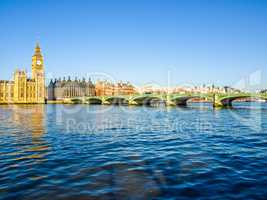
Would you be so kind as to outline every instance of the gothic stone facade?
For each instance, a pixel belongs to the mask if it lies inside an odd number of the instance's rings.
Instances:
[[[84,78],[82,81],[80,80],[75,79],[74,81],[69,78],[66,81],[65,77],[63,80],[59,79],[53,80],[50,81],[50,83],[47,88],[48,100],[62,100],[66,98],[84,97],[89,96],[114,96],[127,95],[131,95],[136,93],[134,86],[129,83],[122,83],[122,82],[115,84],[105,81],[98,81],[94,85],[91,80],[87,81],[86,82]]]
[[[38,44],[37,44],[34,55],[32,57],[32,78],[27,78],[26,70],[16,70],[14,74],[13,80],[8,81],[4,80],[0,80],[0,104],[11,103],[45,103],[45,77],[43,61],[43,57],[41,53],[41,50]]]
[[[61,100],[67,98],[79,97],[90,96],[95,96],[95,87],[91,80],[87,81],[85,79],[81,80],[79,80],[75,79],[74,81],[70,79],[70,76],[66,81],[65,78],[62,80],[61,79],[51,80],[47,90],[48,98],[48,100]]]

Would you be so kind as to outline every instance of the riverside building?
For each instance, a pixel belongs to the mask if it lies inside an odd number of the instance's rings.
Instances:
[[[45,103],[45,77],[43,61],[43,57],[41,53],[41,49],[37,43],[34,54],[32,57],[32,67],[31,65],[32,73],[32,77],[28,79],[27,75],[26,70],[16,70],[13,77],[13,80],[0,80],[0,103],[4,104],[7,103]]]
[[[125,82],[120,82],[115,84],[107,81],[97,81],[95,86],[96,92],[96,96],[115,96],[128,95],[132,95],[136,93],[136,91],[133,85],[128,82],[124,83]]]
[[[84,78],[82,80],[78,80],[77,77],[75,80],[71,80],[70,76],[67,81],[64,77],[63,80],[59,79],[51,80],[47,88],[48,100],[62,100],[66,98],[80,97],[91,96],[95,96],[95,87],[90,78],[87,82]]]
[[[69,77],[67,81],[64,77],[63,80],[59,79],[51,80],[47,88],[48,100],[63,100],[67,98],[81,97],[100,96],[114,96],[127,95],[131,95],[136,93],[134,86],[128,82],[126,83],[120,82],[116,84],[106,81],[98,81],[94,85],[91,80],[90,78],[87,82],[83,77],[82,81],[77,79],[73,80]]]

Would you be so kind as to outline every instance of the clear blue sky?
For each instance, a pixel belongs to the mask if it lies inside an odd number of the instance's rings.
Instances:
[[[214,83],[218,85],[232,85],[244,77],[257,70],[262,70],[263,80],[267,79],[267,0],[261,0],[71,0],[67,1],[59,0],[44,0],[40,1],[22,0],[0,0],[0,79],[9,79],[12,73],[16,67],[30,69],[31,59],[36,41],[39,40],[45,59],[46,72],[51,76],[55,77],[72,75],[80,77],[86,73],[97,72],[109,74],[118,80],[128,80],[138,85],[150,82],[155,82],[162,85],[167,85],[168,70],[171,76],[171,84],[191,84]]]

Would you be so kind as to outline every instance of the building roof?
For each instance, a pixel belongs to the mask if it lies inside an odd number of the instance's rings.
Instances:
[[[75,80],[71,80],[70,78],[70,76],[66,82],[66,80],[64,77],[62,81],[61,78],[53,80],[50,80],[50,82],[48,86],[49,87],[60,87],[58,88],[63,87],[94,87],[94,85],[91,80],[90,78],[87,82],[83,77],[83,80],[78,80],[76,77]]]
[[[37,43],[35,49],[34,56],[37,56],[42,57],[41,50],[41,49],[38,42]]]
[[[0,80],[0,83],[6,83],[9,84],[7,83],[11,84],[9,83],[13,84],[14,82],[15,81],[2,80]]]

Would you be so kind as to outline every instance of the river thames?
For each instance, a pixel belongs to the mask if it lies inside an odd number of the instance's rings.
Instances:
[[[267,104],[236,103],[233,109],[214,110],[210,104],[192,104],[184,108],[108,106],[70,105],[0,105],[0,199],[131,199],[267,199]]]

